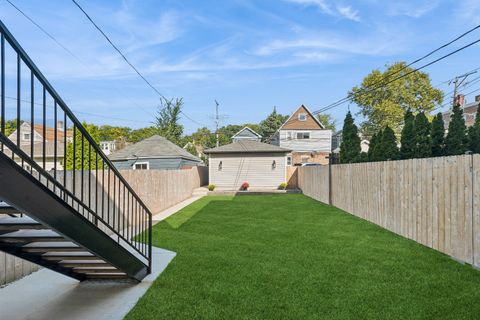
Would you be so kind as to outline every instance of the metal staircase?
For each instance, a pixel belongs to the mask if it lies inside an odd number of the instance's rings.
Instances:
[[[0,202],[0,250],[79,280],[100,279],[131,279],[140,281],[151,271],[151,237],[152,215],[146,206],[101,150],[95,140],[78,120],[0,20],[0,199],[6,202]]]

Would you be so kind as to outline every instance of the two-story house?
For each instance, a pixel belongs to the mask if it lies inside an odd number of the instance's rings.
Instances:
[[[20,132],[19,136],[20,140],[20,148],[28,154],[31,154],[31,147],[33,144],[33,158],[38,164],[43,164],[43,156],[45,153],[45,168],[47,171],[52,169],[56,166],[54,160],[56,155],[57,163],[56,168],[61,171],[64,158],[65,139],[65,135],[63,122],[59,121],[57,124],[57,143],[55,148],[55,128],[51,127],[43,127],[43,125],[37,124],[32,125],[28,122],[25,121],[20,124]],[[67,144],[73,140],[72,130],[67,130],[66,135]],[[9,135],[9,139],[15,142],[17,141],[17,129]],[[43,142],[45,139],[45,145]]]
[[[287,120],[278,130],[272,139],[271,143],[293,151],[287,155],[287,165],[291,166],[300,165],[304,163],[311,163],[328,164],[328,157],[331,151],[332,141],[332,131],[324,128],[323,124],[310,112],[306,106],[301,105]]]

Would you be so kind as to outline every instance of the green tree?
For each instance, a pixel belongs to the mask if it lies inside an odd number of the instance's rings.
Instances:
[[[386,71],[374,70],[364,78],[360,86],[355,86],[349,93],[353,100],[361,109],[361,114],[367,119],[362,125],[362,131],[367,135],[377,132],[388,125],[394,132],[399,133],[405,110],[412,110],[412,112],[424,112],[428,113],[434,109],[435,105],[441,104],[443,100],[443,92],[432,87],[428,74],[421,72],[414,72],[396,81],[390,80],[397,78],[402,75],[410,72],[414,69],[406,66],[406,62],[400,62],[390,65],[386,65]],[[372,88],[378,88],[376,91]],[[392,83],[383,84],[388,82]]]
[[[152,127],[147,127],[134,130],[132,130],[128,137],[128,141],[134,143],[136,143],[140,141],[148,138],[159,133],[158,129],[156,127],[150,126]]]
[[[174,143],[180,145],[182,141],[181,140],[183,133],[183,126],[179,122],[183,104],[183,98],[178,99],[178,98],[169,100],[163,97],[162,96],[161,102],[157,116],[155,120],[155,125],[157,129],[159,134]]]
[[[342,133],[342,141],[340,147],[340,159],[341,163],[351,163],[358,162],[360,159],[361,146],[360,145],[360,139],[357,127],[354,123],[354,120],[349,110],[346,116],[344,122]]]
[[[401,133],[401,144],[400,153],[401,159],[411,159],[414,157],[416,140],[415,139],[415,129],[414,127],[415,117],[409,108],[405,113],[404,118],[404,124]]]
[[[394,132],[388,125],[383,131],[381,135],[381,141],[377,148],[378,152],[378,156],[381,161],[390,160],[397,160],[400,158],[400,154],[397,145],[396,137]]]
[[[334,133],[336,130],[336,122],[330,114],[318,114],[317,117],[318,120],[324,125],[325,129],[328,129],[333,131]]]
[[[64,161],[67,170],[78,170],[82,169],[82,163],[84,171],[85,170],[93,169],[97,168],[96,163],[96,155],[94,151],[94,145],[90,146],[89,142],[87,140],[82,134],[78,128],[75,131],[75,149],[74,147],[74,143],[72,142],[67,143],[66,155],[66,159]],[[100,140],[98,128],[96,125],[83,122],[82,125],[87,131],[94,140],[97,146]],[[83,146],[83,158],[82,155],[82,144]],[[101,165],[99,162],[99,167]]]
[[[465,121],[463,117],[463,111],[460,106],[461,105],[456,104],[453,108],[446,138],[445,139],[445,155],[459,155],[463,154],[467,151],[468,147],[468,138],[466,134],[466,130]]]
[[[436,157],[444,155],[444,137],[445,133],[444,124],[442,113],[438,113],[432,120],[431,131],[431,152],[432,156]]]
[[[259,127],[259,131],[257,131],[262,137],[265,140],[267,140],[275,134],[275,133],[282,125],[288,118],[288,116],[280,115],[282,114],[277,113],[276,108],[275,106],[271,114],[264,120],[260,122]]]
[[[469,150],[474,153],[480,153],[480,103],[477,109],[474,125],[469,128],[468,134],[469,146]]]
[[[131,135],[132,129],[128,127],[124,127],[105,125],[103,125],[98,128],[100,141],[110,141],[119,140],[123,138],[127,138]]]
[[[369,149],[367,154],[369,162],[370,161],[377,161],[376,156],[376,148],[379,141],[379,136],[381,139],[381,132],[377,133],[374,133],[371,138],[369,144]]]
[[[415,134],[415,152],[414,154],[415,158],[423,158],[431,156],[431,139],[430,135],[431,131],[431,127],[429,122],[427,118],[423,112],[419,112],[415,117],[414,125],[415,129],[414,128]]]

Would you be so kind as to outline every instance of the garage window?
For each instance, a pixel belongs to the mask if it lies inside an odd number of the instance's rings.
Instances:
[[[133,165],[133,170],[149,170],[149,162],[138,162]]]
[[[297,136],[296,134],[297,139],[310,139],[310,132],[297,132]]]

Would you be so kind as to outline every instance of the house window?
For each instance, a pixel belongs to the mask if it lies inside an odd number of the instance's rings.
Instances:
[[[287,140],[291,140],[292,138],[292,132],[291,131],[287,131],[286,135],[287,133]]]
[[[218,165],[218,171],[221,171],[223,166],[223,162],[221,160]]]
[[[310,139],[310,132],[297,132],[296,137],[298,139]]]
[[[298,116],[298,120],[301,121],[306,121],[307,119],[307,114],[305,113],[299,113]]]
[[[26,140],[28,140],[29,141],[31,136],[30,133],[24,133],[23,135],[23,139]]]
[[[287,156],[287,165],[290,166],[292,165],[292,157],[291,156]]]
[[[149,170],[149,162],[135,162],[133,166],[133,170]]]

